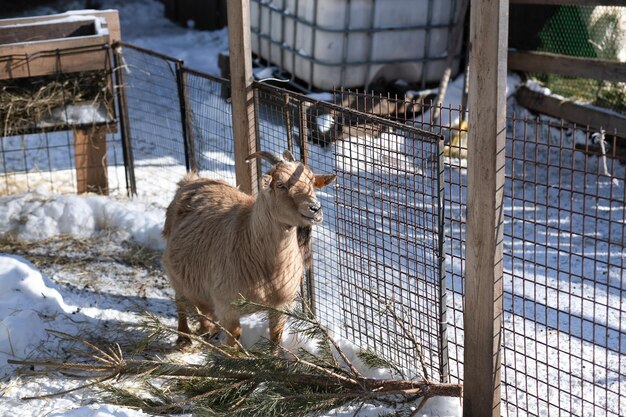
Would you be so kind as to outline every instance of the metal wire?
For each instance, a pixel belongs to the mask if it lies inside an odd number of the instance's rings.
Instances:
[[[425,373],[435,380],[445,380],[448,375],[442,321],[442,285],[443,281],[441,243],[443,228],[439,156],[443,154],[443,137],[382,118],[263,85],[257,83],[255,91],[259,108],[259,139],[261,148],[279,152],[289,147],[290,137],[296,154],[317,172],[334,172],[337,176],[336,186],[320,192],[325,214],[324,224],[314,228],[313,292],[316,300],[316,312],[323,321],[345,337],[361,346],[367,346],[413,373]],[[329,131],[340,132],[343,140],[330,142],[323,147],[308,142],[315,134],[320,145],[319,134]]]
[[[314,300],[317,314],[333,331],[400,363],[405,369],[437,379],[463,380],[463,288],[465,237],[467,136],[464,109],[443,107],[439,120],[432,121],[432,102],[343,91],[330,103],[258,83],[254,86],[259,148],[279,152],[289,149],[316,172],[338,174],[336,185],[318,191],[326,215],[323,224],[313,229],[313,268],[305,289]],[[507,129],[504,235],[504,302],[502,374],[503,414],[510,416],[533,415],[619,416],[626,405],[625,289],[626,237],[626,159],[625,132],[605,131],[605,156],[598,145],[602,136],[583,127],[510,113]],[[179,178],[193,165],[204,174],[235,181],[231,120],[227,82],[186,69],[175,60],[124,44],[122,48],[130,139],[139,195],[158,204],[167,204]],[[65,153],[64,167],[73,172],[72,135],[60,132],[0,139],[1,186],[5,193],[15,192],[10,182],[19,178],[29,190],[39,186],[31,174],[40,173],[55,191],[59,191],[56,153]],[[108,135],[116,140],[110,146],[121,156],[119,135]]]
[[[29,56],[19,55],[2,57],[0,60],[10,66],[19,65],[22,73],[31,74],[31,66],[38,59],[56,59],[56,73],[51,75],[1,80],[4,95],[15,94],[20,96],[20,101],[29,101],[24,114],[18,116],[13,102],[0,113],[3,123],[0,141],[0,195],[31,191],[70,192],[93,190],[95,185],[85,183],[84,174],[97,171],[107,178],[108,185],[99,191],[111,194],[125,193],[124,174],[121,141],[115,118],[115,100],[113,95],[111,55],[103,45],[45,52]],[[97,146],[105,146],[106,150],[97,161],[90,160],[77,145],[75,131],[89,132],[102,140]],[[63,65],[67,57],[87,55],[93,60],[96,55],[102,57],[101,70],[86,72],[68,72]],[[96,91],[84,83],[96,80],[104,85]],[[81,116],[80,111],[91,114]],[[76,161],[80,161],[80,167],[76,167]]]

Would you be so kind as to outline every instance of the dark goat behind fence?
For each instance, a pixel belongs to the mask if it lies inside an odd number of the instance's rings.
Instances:
[[[262,84],[254,84],[258,148],[277,152],[289,148],[316,171],[337,173],[337,186],[318,193],[326,214],[325,222],[312,230],[313,267],[306,280],[305,292],[314,302],[316,314],[338,334],[398,362],[405,372],[453,382],[463,381],[463,285],[465,245],[466,161],[463,157],[467,138],[463,109],[445,108],[435,124],[427,103],[351,92],[337,92],[329,103]],[[601,143],[602,133],[530,114],[511,101],[508,119],[504,199],[503,399],[505,415],[590,415],[619,416],[626,405],[626,336],[624,272],[626,257],[626,162],[622,153],[624,132],[606,131]],[[117,133],[107,133],[109,192],[117,196],[136,191],[137,197],[165,207],[174,192],[176,182],[190,167],[199,170],[202,175],[234,181],[233,137],[226,81],[186,69],[181,62],[125,44],[117,54],[116,83],[124,92],[116,95],[119,112]],[[64,131],[2,138],[1,194],[31,190],[44,185],[56,192],[73,191],[72,136]],[[70,186],[61,188],[59,179],[68,177]]]

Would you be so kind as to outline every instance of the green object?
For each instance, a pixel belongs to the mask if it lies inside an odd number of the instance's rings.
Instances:
[[[542,44],[540,50],[542,51],[581,57],[597,57],[596,53],[592,45],[589,41],[589,34],[584,20],[581,15],[581,8],[574,6],[561,6],[549,22],[543,28],[539,36]]]

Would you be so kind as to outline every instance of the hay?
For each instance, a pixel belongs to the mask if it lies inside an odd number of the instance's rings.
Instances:
[[[0,119],[2,123],[2,136],[10,136],[44,130],[57,130],[71,128],[71,123],[67,122],[67,118],[60,117],[70,105],[83,104],[92,106],[99,111],[104,112],[106,121],[112,119],[111,111],[113,99],[110,87],[109,71],[92,71],[86,72],[0,81]]]

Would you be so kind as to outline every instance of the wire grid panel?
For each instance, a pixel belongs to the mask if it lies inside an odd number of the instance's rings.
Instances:
[[[228,101],[230,84],[228,81],[183,68],[183,73],[185,90],[186,128],[193,160],[191,165],[195,165],[195,169],[204,177],[223,179],[235,186],[235,170],[231,107]]]
[[[617,136],[607,134],[606,157],[602,159],[597,132],[544,120],[508,115],[504,206],[504,257],[503,388],[504,415],[526,416],[598,415],[618,416],[626,400],[623,377],[625,365],[623,315],[623,276],[625,256],[624,145]],[[462,110],[443,108],[442,119],[434,123],[428,110],[410,123],[426,129],[443,132],[449,141],[444,149],[445,161],[446,267],[449,296],[448,302],[450,369],[452,378],[463,379],[463,285],[465,246],[467,186],[466,177],[467,133],[459,121]]]
[[[595,58],[611,61],[626,62],[626,6],[561,6],[553,8],[549,18],[539,33],[539,50],[573,56]],[[568,97],[572,97],[621,112],[626,114],[626,83],[562,76],[554,74],[533,74],[539,79],[545,83],[554,93]]]
[[[445,285],[443,281],[441,171],[443,137],[387,120],[277,89],[257,85],[256,98],[259,109],[260,149],[280,151],[291,146],[296,154],[308,163],[315,172],[337,173],[336,185],[318,191],[324,211],[324,223],[314,228],[314,252],[313,280],[316,314],[329,326],[359,345],[370,348],[401,366],[407,373],[424,374],[436,380],[445,380],[447,376],[447,360],[445,326]],[[344,139],[325,146],[313,143],[311,135],[326,129],[341,131]]]
[[[180,62],[153,52],[129,45],[123,43],[122,80],[118,81],[125,88],[127,114],[132,157],[137,195],[166,207],[174,194],[178,180],[187,172],[187,156],[184,145],[185,141],[184,109],[181,105],[180,74]]]
[[[626,262],[626,158],[618,155],[617,137],[607,137],[608,157],[599,157],[585,140],[593,132],[534,119],[518,119],[511,117],[507,155],[504,257],[505,283],[503,338],[504,347],[503,376],[507,415],[537,415],[620,416],[626,406],[626,338],[624,273]]]
[[[112,85],[110,55],[107,48],[98,47],[42,52],[39,57],[52,56],[63,62],[62,58],[67,55],[74,59],[86,58],[93,59],[94,50],[102,57],[102,70],[79,72],[64,72],[63,67],[58,66],[58,72],[53,75],[0,80],[4,98],[0,102],[0,115],[2,122],[0,137],[0,194],[12,194],[36,190],[60,193],[71,193],[93,191],[110,194],[125,194],[124,175],[124,165],[121,148],[121,140],[118,134]],[[18,56],[27,68],[32,62],[26,57]],[[92,181],[96,172],[98,177],[97,187]]]
[[[434,115],[433,100],[427,98],[414,100],[403,97],[343,90],[336,93],[336,100],[343,106],[406,124],[410,126],[444,135],[444,161],[442,165],[443,191],[443,206],[445,270],[447,293],[446,301],[447,337],[449,372],[451,381],[463,382],[463,345],[464,341],[463,322],[463,285],[465,250],[467,184],[466,179],[467,127],[459,121],[467,118],[467,112],[460,107],[454,108],[443,106],[439,109],[439,118],[435,120]],[[322,144],[329,140],[341,139],[342,132],[327,130],[323,133],[315,132]]]

